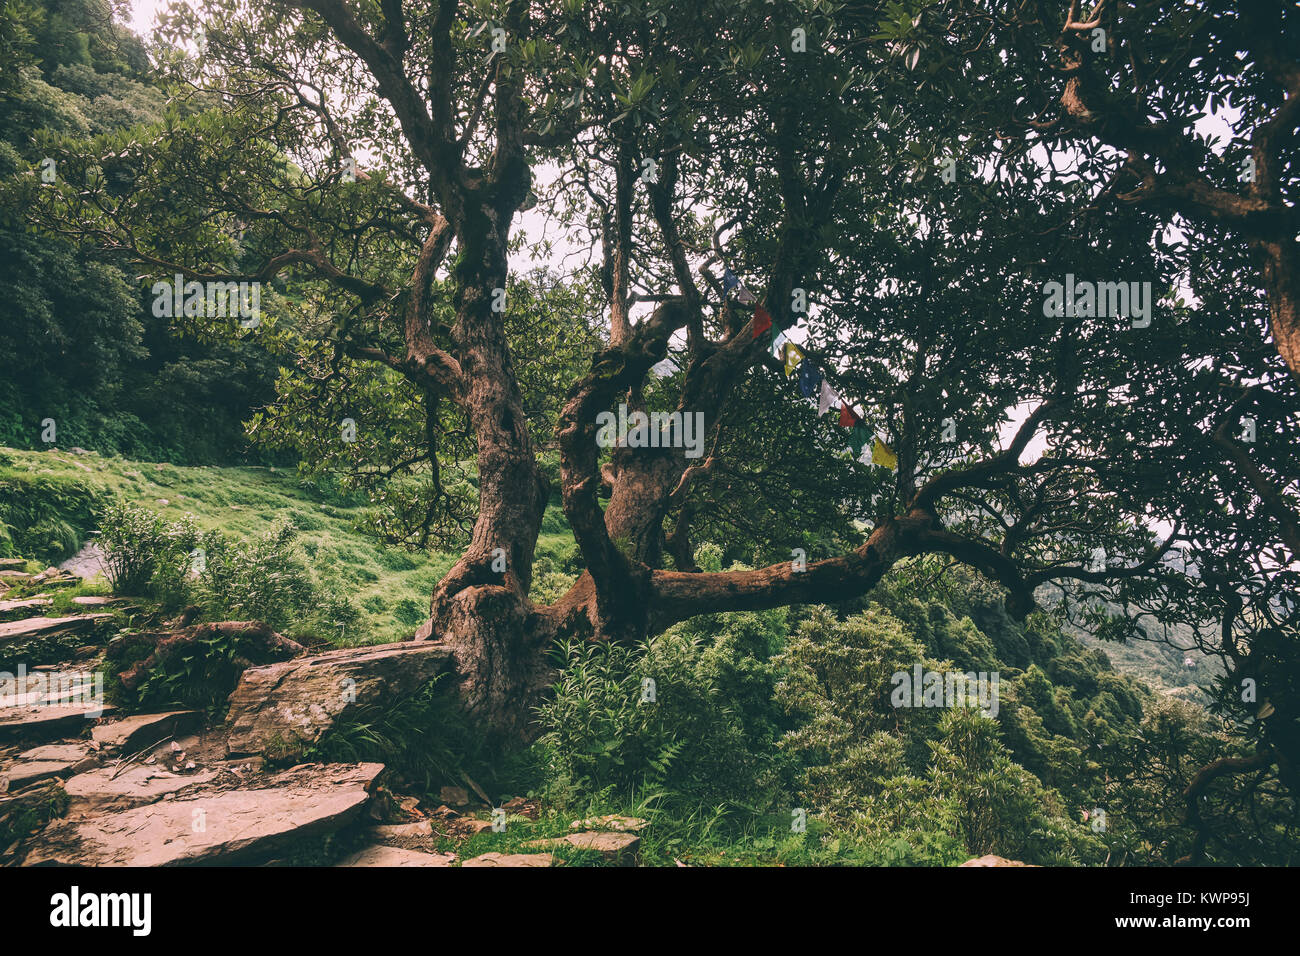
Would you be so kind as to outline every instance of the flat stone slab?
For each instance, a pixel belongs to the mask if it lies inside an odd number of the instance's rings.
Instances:
[[[361,706],[391,704],[418,690],[449,668],[452,652],[441,645],[402,643],[352,648],[246,669],[230,697],[228,754],[263,754],[276,757],[297,756],[316,743],[345,712]]]
[[[85,722],[113,713],[113,705],[96,706],[84,704],[69,706],[52,706],[32,705],[0,708],[0,741],[29,739],[34,740],[48,740],[71,733],[75,734],[86,726]]]
[[[126,808],[147,805],[193,785],[207,783],[217,776],[217,770],[202,770],[192,774],[180,774],[149,765],[133,765],[119,770],[109,765],[73,776],[65,782],[65,790],[78,809],[113,807]]]
[[[26,566],[26,559],[19,557],[6,557],[0,559],[0,570],[17,570],[22,571]]]
[[[70,769],[67,763],[56,761],[25,761],[13,765],[4,774],[0,774],[0,792],[16,790],[42,780],[60,777]]]
[[[104,614],[88,614],[62,617],[35,617],[0,624],[0,643],[59,634],[84,634],[93,632],[100,622],[112,620],[112,615]]]
[[[549,853],[521,854],[504,854],[492,852],[464,861],[461,865],[465,867],[550,867],[554,865],[553,855]]]
[[[529,848],[546,849],[566,845],[582,850],[597,852],[608,861],[626,863],[633,862],[641,839],[634,834],[615,832],[588,832],[568,835],[561,837],[535,841],[525,844]]]
[[[356,764],[303,765],[256,782],[254,786],[223,787],[216,783],[201,784],[179,792],[171,799],[132,809],[100,813],[86,819],[53,820],[35,839],[24,863],[31,865],[154,866],[245,863],[258,861],[305,839],[329,833],[356,820],[370,799],[371,787],[384,769],[380,763]]]
[[[53,605],[52,598],[32,597],[30,598],[0,601],[0,617],[9,618],[26,618]]]
[[[380,845],[366,848],[348,857],[336,865],[346,867],[450,867],[456,859],[455,853],[430,853]]]
[[[21,753],[0,777],[0,792],[17,790],[43,780],[66,777],[80,771],[88,770],[97,765],[98,759],[87,743],[73,743],[41,746]]]
[[[92,739],[106,749],[134,753],[170,736],[179,737],[199,727],[202,722],[202,714],[192,710],[174,710],[159,713],[132,715],[110,723],[101,723],[92,729]]]

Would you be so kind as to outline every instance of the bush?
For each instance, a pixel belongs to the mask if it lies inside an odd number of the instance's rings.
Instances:
[[[204,558],[198,577],[196,592],[200,601],[210,613],[223,617],[263,621],[280,631],[312,605],[315,595],[311,576],[296,547],[297,530],[286,520],[279,520],[266,533],[251,539],[235,540],[216,530],[203,535],[200,545]]]
[[[781,728],[771,694],[776,675],[769,658],[780,631],[781,612],[719,615],[693,620],[635,646],[576,644],[561,648],[564,669],[551,697],[539,710],[543,731],[540,743],[550,799],[561,805],[660,793],[665,803],[695,806],[723,803],[761,812],[773,803],[781,781],[781,761],[774,744]],[[647,680],[653,680],[653,701],[642,699],[649,696]]]
[[[159,597],[166,603],[178,603],[185,593],[184,580],[191,561],[190,555],[198,540],[198,529],[190,516],[170,524],[156,513],[118,501],[111,501],[101,509],[99,543],[105,554],[103,562],[106,576],[114,594]]]

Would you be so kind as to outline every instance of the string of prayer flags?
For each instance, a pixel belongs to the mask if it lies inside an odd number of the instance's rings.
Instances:
[[[737,276],[728,268],[724,266],[723,277],[724,297],[735,290],[737,300],[744,305],[753,305],[758,301],[741,282]]]
[[[804,353],[798,346],[792,342],[787,342],[784,346],[784,369],[786,377],[790,377],[804,360]]]
[[[871,463],[897,470],[897,458],[892,449],[869,429],[863,420],[830,384],[822,372],[808,359],[800,346],[790,340],[783,330],[775,328],[772,316],[729,268],[724,265],[723,272],[724,299],[734,291],[736,300],[744,305],[753,305],[752,336],[755,341],[766,334],[774,356],[782,361],[787,378],[797,373],[798,386],[803,397],[810,399],[816,396],[819,418],[838,405],[840,426],[848,430],[848,442],[859,461],[865,447],[871,442]]]
[[[872,463],[884,466],[894,470],[897,470],[897,458],[893,451],[883,442],[878,438],[876,438],[872,450]]]
[[[805,359],[798,369],[799,375],[798,381],[801,394],[805,398],[813,398],[817,393],[819,385],[824,381],[822,374],[811,361]]]

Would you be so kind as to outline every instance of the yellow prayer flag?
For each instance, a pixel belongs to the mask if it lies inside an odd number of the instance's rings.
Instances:
[[[798,346],[790,342],[786,342],[784,349],[785,373],[788,378],[799,366],[803,362],[804,354]]]
[[[890,448],[877,437],[874,441],[872,452],[872,460],[873,464],[881,465],[893,469],[897,469],[897,458]]]

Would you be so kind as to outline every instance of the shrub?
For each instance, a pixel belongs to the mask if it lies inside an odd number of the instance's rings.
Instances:
[[[296,547],[297,530],[286,520],[279,520],[265,534],[249,539],[235,540],[217,530],[206,533],[200,541],[205,560],[198,577],[197,593],[202,604],[213,614],[231,618],[261,620],[279,630],[312,605],[314,592],[311,576]]]
[[[119,501],[110,501],[101,510],[99,544],[105,554],[103,562],[106,576],[114,594],[136,596],[165,594],[174,597],[177,589],[183,590],[183,582],[198,535],[197,527],[189,516],[181,521],[169,524],[159,514]]]
[[[772,805],[781,778],[780,757],[775,748],[779,716],[771,700],[775,672],[768,659],[779,634],[780,612],[719,615],[694,620],[635,646],[572,644],[562,647],[563,670],[552,697],[539,709],[543,732],[540,742],[550,798],[561,805],[658,791],[669,804],[694,805],[725,803],[758,811]],[[654,680],[654,701],[645,701],[646,679]]]

